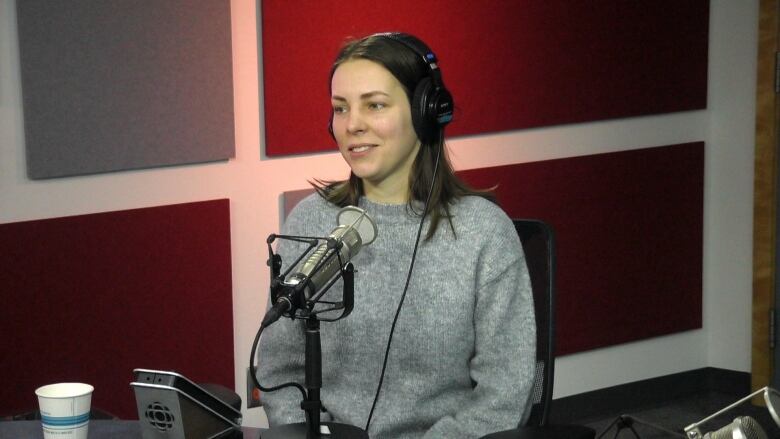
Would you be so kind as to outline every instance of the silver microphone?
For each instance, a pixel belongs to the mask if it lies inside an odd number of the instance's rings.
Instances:
[[[734,419],[732,423],[717,430],[704,435],[702,439],[769,439],[766,433],[761,427],[755,419],[749,416],[742,416]]]
[[[340,273],[343,267],[355,257],[363,246],[372,243],[377,235],[376,223],[364,210],[354,206],[348,206],[341,209],[337,216],[338,227],[331,232],[326,242],[320,245],[309,257],[302,261],[280,285],[283,291],[275,298],[272,308],[266,313],[261,326],[266,327],[274,322],[286,313],[293,313],[325,287]]]
[[[281,283],[285,286],[295,288],[304,281],[303,291],[308,300],[338,275],[343,267],[358,254],[362,247],[373,242],[377,234],[376,223],[364,210],[354,206],[348,206],[341,209],[337,216],[338,227],[329,235],[327,242],[322,244],[307,258],[301,262],[287,279]],[[337,250],[338,254],[330,255]]]

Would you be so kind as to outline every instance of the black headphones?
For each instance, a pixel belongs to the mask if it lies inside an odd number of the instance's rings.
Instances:
[[[444,87],[436,56],[422,41],[408,34],[397,32],[376,33],[369,37],[382,37],[400,43],[421,57],[430,70],[430,75],[422,80],[416,85],[411,102],[412,123],[418,137],[424,145],[433,142],[440,136],[441,129],[452,120],[454,107],[453,99],[449,91]],[[330,133],[333,138],[332,117],[329,126]]]
[[[414,91],[411,106],[413,125],[419,139],[425,144],[436,140],[441,129],[452,120],[454,107],[453,99],[449,91],[444,87],[436,56],[422,41],[410,35],[397,32],[387,32],[373,35],[384,37],[402,44],[420,56],[428,66],[430,70],[430,76],[419,81]]]

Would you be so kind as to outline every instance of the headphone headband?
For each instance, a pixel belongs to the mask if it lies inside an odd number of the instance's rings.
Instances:
[[[387,32],[375,34],[373,36],[385,37],[400,43],[404,45],[413,51],[422,58],[424,62],[428,65],[431,71],[439,71],[437,63],[438,61],[436,56],[433,51],[419,41],[411,38],[406,34],[398,32]]]

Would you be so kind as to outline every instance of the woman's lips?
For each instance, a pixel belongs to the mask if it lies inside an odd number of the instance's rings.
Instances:
[[[367,151],[377,145],[369,144],[358,144],[354,145],[350,145],[348,149],[352,153],[362,153]]]

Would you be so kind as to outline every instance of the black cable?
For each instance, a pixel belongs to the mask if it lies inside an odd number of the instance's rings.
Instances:
[[[255,386],[256,386],[262,391],[267,392],[271,392],[288,387],[297,387],[302,394],[304,401],[307,396],[304,388],[300,384],[293,382],[282,384],[281,385],[268,388],[263,387],[259,382],[257,378],[257,368],[254,362],[256,351],[260,337],[266,326],[261,325],[256,335],[252,345],[249,362],[252,380]]]
[[[394,332],[407,292],[409,286],[415,260],[425,219],[428,213],[429,204],[434,187],[438,170],[441,153],[443,147],[443,143],[437,152],[431,184],[425,203],[424,208],[418,229],[412,256],[404,288],[392,324],[387,344],[378,385],[366,425],[365,430],[367,433],[381,391]]]

